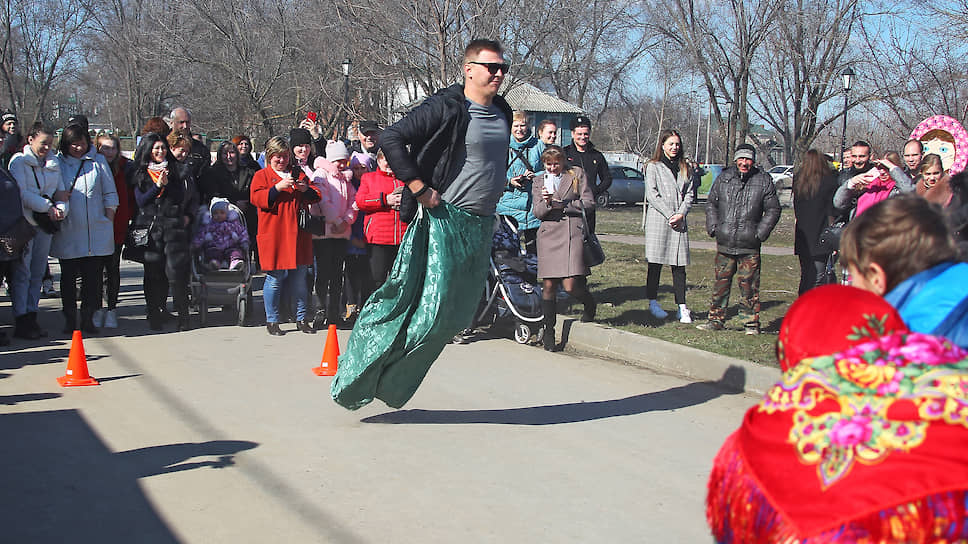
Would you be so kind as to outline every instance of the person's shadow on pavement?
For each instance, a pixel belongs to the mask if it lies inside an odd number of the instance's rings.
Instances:
[[[580,422],[606,418],[639,414],[647,412],[673,410],[701,404],[723,395],[741,393],[745,384],[745,368],[731,365],[717,381],[697,382],[665,390],[637,395],[620,399],[518,408],[481,410],[429,410],[415,409],[394,411],[365,418],[360,422],[386,424],[493,424],[516,425],[549,425]]]

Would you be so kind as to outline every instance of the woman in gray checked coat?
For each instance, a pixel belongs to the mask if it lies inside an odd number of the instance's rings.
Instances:
[[[694,201],[687,161],[683,157],[681,137],[677,131],[669,129],[662,131],[655,153],[645,169],[645,210],[644,214],[645,242],[645,253],[648,264],[646,291],[650,311],[657,319],[664,319],[668,315],[656,301],[662,265],[670,265],[672,270],[674,296],[678,309],[680,323],[692,323],[691,316],[686,304],[685,295],[686,279],[685,268],[689,263],[689,244],[686,217]]]

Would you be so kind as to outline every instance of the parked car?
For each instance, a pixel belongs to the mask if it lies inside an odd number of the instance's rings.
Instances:
[[[645,197],[644,176],[640,170],[632,167],[620,165],[609,166],[612,177],[612,184],[607,191],[599,195],[596,201],[597,207],[602,208],[617,202],[632,204],[643,202]]]
[[[778,165],[771,168],[768,172],[771,176],[776,187],[779,190],[792,187],[793,167],[792,165]]]

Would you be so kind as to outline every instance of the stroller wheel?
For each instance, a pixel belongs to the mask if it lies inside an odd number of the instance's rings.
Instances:
[[[515,324],[514,333],[514,338],[517,343],[522,344],[527,344],[531,337],[531,332],[530,327],[525,323],[519,322]]]

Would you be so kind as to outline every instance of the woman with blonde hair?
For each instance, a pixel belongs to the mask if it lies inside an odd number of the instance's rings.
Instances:
[[[300,208],[319,201],[321,197],[319,190],[312,184],[304,171],[291,163],[290,145],[285,138],[277,136],[269,139],[266,144],[265,153],[267,166],[253,176],[250,192],[250,201],[258,208],[258,233],[257,238],[260,266],[266,273],[263,295],[267,322],[267,333],[273,336],[281,336],[285,334],[280,328],[279,306],[281,295],[286,285],[296,301],[297,328],[304,333],[314,333],[311,322],[307,319],[308,307],[307,270],[314,260],[311,233],[297,228],[297,216]]]
[[[665,319],[668,315],[657,302],[658,284],[663,264],[672,268],[674,295],[681,323],[692,323],[691,314],[685,300],[686,282],[685,268],[689,263],[689,245],[686,218],[693,201],[688,163],[684,158],[681,137],[677,130],[667,129],[661,133],[654,155],[645,168],[645,253],[648,264],[646,291],[650,312],[658,319]]]
[[[583,241],[584,213],[595,208],[595,198],[583,171],[576,167],[568,167],[566,156],[559,146],[548,146],[541,156],[544,172],[535,177],[532,189],[534,205],[533,213],[542,221],[537,233],[538,275],[543,280],[542,291],[542,304],[544,328],[542,342],[545,351],[555,351],[556,298],[559,286],[563,286],[570,295],[583,303],[584,307],[581,319],[585,323],[594,320],[596,308],[595,300],[587,289],[586,276],[591,273],[584,261]]]
[[[528,252],[534,254],[536,250],[535,239],[540,220],[532,213],[532,183],[536,172],[542,171],[541,155],[546,146],[531,133],[527,123],[527,114],[521,110],[512,113],[512,120],[507,172],[507,184],[497,206],[497,213],[514,217]]]

